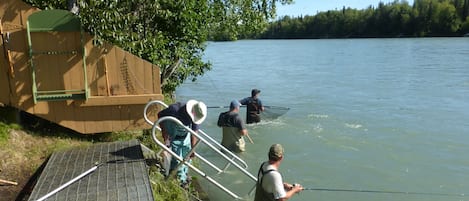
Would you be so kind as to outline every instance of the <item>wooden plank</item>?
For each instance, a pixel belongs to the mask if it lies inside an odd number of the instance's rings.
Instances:
[[[122,84],[121,86],[123,94],[121,95],[134,95],[135,93],[135,86],[132,80],[129,69],[130,69],[133,62],[133,55],[132,55],[127,52],[126,52],[119,48],[116,52],[118,53],[116,56],[120,61],[119,65],[120,77]]]
[[[143,61],[143,76],[144,89],[144,93],[154,93],[153,90],[153,82],[152,67],[151,63],[147,62],[148,61]]]
[[[132,130],[131,127],[131,121],[132,123],[131,114],[131,105],[125,105],[121,107],[121,116],[120,114],[121,120],[121,124],[122,128],[119,130]]]
[[[32,93],[32,86],[31,69],[29,63],[29,56],[28,51],[27,42],[25,38],[26,32],[23,28],[23,30],[14,29],[10,34],[10,39],[11,47],[10,45],[13,66],[15,71],[15,77],[11,80],[10,84],[10,88],[12,89],[10,97],[11,105],[18,108],[26,108],[31,109],[31,105],[33,104]],[[25,102],[25,100],[29,100],[30,102]]]
[[[160,68],[155,65],[153,65],[152,68],[153,74],[152,72],[153,82],[153,93],[158,94],[162,94],[161,84],[160,75]]]
[[[121,92],[122,88],[120,84],[120,73],[118,57],[117,49],[118,48],[114,47],[112,47],[107,55],[108,69],[108,79],[109,77],[111,95],[123,95]]]
[[[116,66],[114,66],[115,76],[114,80],[115,79],[117,84],[116,93],[114,94],[119,95],[128,95],[126,86],[123,75],[125,73],[125,69],[128,63],[124,53],[121,49],[116,47],[115,49],[116,51],[115,52]]]
[[[31,109],[32,105],[34,104],[33,100],[32,91],[32,84],[31,69],[29,65],[29,57],[27,53],[21,52],[14,52],[15,68],[15,78],[10,85],[12,89],[12,94],[11,99],[12,105],[13,105],[24,110]]]
[[[109,106],[105,107],[96,107],[96,109],[95,111],[99,112],[98,116],[96,116],[100,118],[99,119],[98,121],[95,121],[99,123],[99,124],[97,128],[100,130],[96,130],[93,132],[108,132],[112,131],[112,119],[116,117],[109,116],[111,115],[108,111]],[[90,107],[89,109],[91,109]]]
[[[86,133],[86,123],[88,119],[88,115],[89,116],[94,114],[89,114],[88,111],[84,110],[81,108],[76,107],[72,104],[70,102],[68,106],[73,107],[73,120],[75,121],[72,129],[78,132],[82,133]]]
[[[98,90],[98,84],[96,81],[98,76],[99,78],[99,73],[96,68],[96,64],[99,60],[100,55],[99,48],[92,45],[92,37],[85,33],[84,36],[84,42],[86,58],[86,64],[87,72],[86,70],[87,80],[88,78],[86,85],[88,86],[89,90],[89,94],[90,96],[94,96],[99,95]]]
[[[102,124],[103,120],[103,116],[105,116],[102,109],[98,107],[94,107],[92,108],[77,108],[83,113],[83,117],[81,119],[84,125],[84,129],[83,133],[96,133],[103,129],[105,124]]]
[[[65,85],[65,89],[85,89],[84,75],[83,62],[83,54],[81,51],[81,45],[80,41],[81,37],[79,32],[69,32],[71,33],[66,33],[67,41],[65,44],[63,44],[65,51],[73,50],[78,52],[74,55],[64,55],[66,60],[64,62],[64,66],[61,66],[62,70],[68,70],[64,74],[64,82],[68,84]]]
[[[117,118],[112,118],[111,120],[112,126],[112,130],[110,131],[120,131],[122,130],[121,119],[120,121],[121,115],[121,111],[120,111],[122,106],[111,106],[110,109],[109,113],[110,113],[112,117],[119,117]]]
[[[62,55],[50,56],[56,58],[56,62],[57,68],[59,72],[58,76],[58,80],[63,83],[62,86],[58,85],[54,90],[63,90],[80,89],[73,86],[79,86],[79,82],[76,77],[79,77],[79,74],[76,74],[76,66],[70,60],[71,55],[61,54]],[[59,32],[61,33],[56,33],[62,40],[56,43],[57,46],[50,50],[59,51],[69,51],[70,49],[74,49],[74,43],[73,41],[75,37],[69,33],[65,33]]]
[[[50,72],[54,74],[49,74],[49,73],[45,71],[49,71],[54,66],[49,66],[48,61],[48,55],[33,55],[33,60],[32,65],[34,66],[35,72],[35,76],[37,88],[39,90],[53,90],[51,86],[50,82],[48,82],[47,76],[56,77],[52,79],[55,79],[57,76],[57,70],[56,68],[54,72]],[[32,45],[33,52],[43,51],[47,51],[48,50],[43,48],[46,47],[47,43],[46,41],[50,39],[49,38],[46,34],[42,33],[31,33],[31,37]],[[52,62],[53,64],[56,62]],[[41,80],[45,80],[44,82]],[[45,67],[47,66],[48,68]]]
[[[0,40],[1,47],[0,48],[1,49],[0,56],[0,86],[7,86],[5,87],[0,87],[0,103],[5,103],[5,104],[9,103],[10,93],[10,78],[11,78],[8,71],[9,65],[6,58],[5,51],[3,51],[5,47],[4,46],[3,40]],[[0,25],[1,26],[4,24]]]
[[[37,102],[34,106],[33,113],[31,114],[33,114],[40,117],[47,119],[47,115],[52,112],[50,107],[49,106],[48,102]]]
[[[97,72],[99,72],[99,76],[97,80],[96,81],[98,84],[98,94],[102,96],[110,96],[111,94],[110,90],[110,86],[108,72],[107,56],[105,55],[103,55],[100,60],[100,61],[96,66]]]
[[[138,57],[133,55],[134,66],[129,66],[129,69],[131,76],[132,74],[131,79],[134,83],[135,87],[135,93],[138,94],[144,94],[145,92],[145,77],[144,64],[142,59]]]
[[[99,106],[120,105],[139,105],[137,104],[143,105],[152,100],[163,100],[163,95],[161,94],[143,94],[142,95],[138,95],[116,96],[109,96],[111,97],[103,96],[93,96],[89,97],[89,99],[85,101],[79,100],[74,100],[74,104],[78,106],[84,107],[91,106]]]
[[[54,112],[55,120],[54,122],[65,127],[70,128],[76,129],[80,126],[79,121],[76,121],[74,108],[73,105],[68,105],[66,101],[55,101],[53,102],[49,102],[50,107],[53,108]]]
[[[92,36],[85,36],[86,42],[85,46],[87,55],[86,59],[87,65],[87,70],[88,84],[90,91],[90,96],[102,96],[107,94],[106,84],[104,78],[104,73],[103,60],[106,56],[106,45],[98,46],[94,46],[92,42]]]
[[[130,124],[132,130],[139,129],[149,129],[151,128],[150,124],[149,124],[145,121],[143,117],[143,113],[145,105],[129,105],[130,109],[131,107],[130,113],[130,117],[131,121]]]

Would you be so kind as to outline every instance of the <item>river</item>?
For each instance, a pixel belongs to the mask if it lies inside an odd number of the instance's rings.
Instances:
[[[414,38],[410,39],[336,39],[313,40],[247,40],[232,42],[209,42],[203,59],[213,64],[213,69],[195,82],[188,81],[176,90],[178,102],[193,99],[203,100],[208,106],[227,106],[231,100],[248,97],[253,87],[262,90],[260,97],[264,105],[290,107],[289,111],[275,120],[265,121],[255,125],[248,125],[248,131],[254,142],[246,144],[247,151],[239,156],[249,164],[249,171],[255,176],[261,162],[266,160],[268,149],[272,143],[281,143],[285,148],[285,158],[280,168],[285,181],[299,183],[308,188],[341,189],[424,193],[469,194],[469,38]],[[333,200],[366,201],[384,200],[395,201],[469,200],[469,197],[428,195],[423,194],[304,191],[291,200]],[[227,184],[228,188],[245,195],[255,183],[231,167],[226,174],[211,176]],[[203,130],[217,140],[221,140],[221,129],[215,125],[219,114],[227,109],[210,108],[207,119],[202,125]],[[232,198],[214,186],[206,183],[204,185],[212,200],[228,200]],[[208,158],[217,159],[207,148],[201,147],[198,151]],[[248,200],[252,200],[253,196],[243,196]]]

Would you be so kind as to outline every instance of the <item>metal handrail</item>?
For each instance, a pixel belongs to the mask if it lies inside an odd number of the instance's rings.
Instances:
[[[207,160],[203,158],[201,158],[201,156],[196,153],[200,159],[208,164],[218,171],[219,173],[223,172],[227,169],[230,164],[230,160],[232,161],[234,160],[238,162],[242,165],[244,169],[248,169],[248,167],[247,163],[232,152],[219,143],[214,139],[207,134],[201,129],[199,129],[199,133],[201,134],[217,148],[223,150],[223,154],[227,154],[232,158],[226,162],[224,169],[222,170],[216,167],[211,163]],[[155,100],[148,102],[144,109],[144,118],[146,122],[153,126],[153,122],[149,119],[147,115],[147,111],[150,105],[158,103],[166,108],[169,107],[163,102],[158,100]]]
[[[231,160],[236,159],[236,161],[240,162],[244,169],[248,169],[248,167],[247,163],[232,152],[222,145],[215,140],[204,132],[203,130],[199,129],[199,133],[201,134],[209,140],[215,146],[219,149],[223,150],[224,155],[226,153],[232,157]],[[226,169],[225,167],[224,169]],[[226,165],[225,166],[226,168]]]
[[[153,126],[154,123],[149,119],[147,115],[147,111],[150,105],[157,103],[165,107],[166,108],[169,106],[167,105],[163,102],[159,100],[154,100],[149,102],[148,102],[145,107],[144,110],[144,118],[147,123]]]
[[[167,120],[171,120],[175,122],[179,125],[184,127],[190,133],[195,136],[202,142],[212,149],[232,164],[239,169],[248,176],[255,181],[257,181],[257,178],[255,177],[237,163],[232,160],[225,154],[218,149],[197,133],[188,127],[182,124],[177,118],[169,116],[165,116],[167,117],[162,117],[157,120],[153,126],[153,127],[157,127],[161,132],[161,129],[157,125],[163,121]],[[192,154],[193,151],[194,153],[195,148],[194,146],[190,151],[188,155]],[[152,135],[156,135],[153,132]]]
[[[186,165],[200,175],[222,190],[229,194],[231,196],[236,199],[241,199],[241,197],[240,197],[229,190],[220,184],[202,171],[198,169],[198,168],[194,166],[186,160],[182,158],[174,152],[164,144],[159,141],[156,137],[155,132],[157,128],[160,132],[161,130],[162,129],[158,127],[156,123],[155,123],[152,128],[152,137],[155,143],[161,147],[163,149],[169,153],[175,158],[179,161]],[[190,151],[192,152],[195,147]]]
[[[218,173],[224,172],[229,165],[232,164],[247,176],[257,183],[257,178],[247,171],[247,164],[241,159],[216,141],[200,129],[198,134],[190,128],[184,125],[176,118],[169,116],[158,118],[158,120],[154,122],[150,121],[147,115],[147,111],[150,105],[157,103],[162,105],[165,107],[169,107],[161,101],[155,100],[156,101],[151,101],[145,106],[144,111],[144,117],[146,122],[152,125],[152,138],[155,142],[158,145],[164,150],[171,154],[174,158],[181,162],[176,169],[180,166],[184,164],[193,170],[198,174],[206,179],[217,187],[236,199],[243,199],[222,185],[202,171],[188,162],[191,154],[194,153],[196,157],[218,171]],[[182,158],[175,153],[163,143],[157,139],[156,134],[156,130],[162,131],[158,125],[164,121],[172,121],[181,126],[200,140],[194,145],[185,158]],[[200,155],[195,152],[195,148],[201,143],[202,142],[228,161],[223,170],[222,170]],[[225,153],[227,153],[232,157],[231,160]],[[236,162],[236,161],[240,161],[241,165]],[[224,150],[224,153],[220,150]],[[252,189],[250,193],[248,194],[252,193]]]

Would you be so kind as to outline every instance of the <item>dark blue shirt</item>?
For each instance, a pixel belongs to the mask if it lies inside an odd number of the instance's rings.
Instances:
[[[178,102],[167,106],[169,107],[159,112],[158,115],[160,117],[171,116],[176,118],[181,121],[184,125],[189,127],[193,130],[196,131],[199,129],[199,125],[194,123],[186,111],[186,105],[182,103]]]

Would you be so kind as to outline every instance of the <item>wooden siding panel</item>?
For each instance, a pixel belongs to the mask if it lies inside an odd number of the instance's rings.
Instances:
[[[48,102],[39,102],[33,106],[33,113],[38,116],[45,119],[50,119],[52,122],[52,119],[51,118],[47,118],[48,115],[52,114],[52,112],[49,106]]]
[[[106,45],[98,46],[94,46],[92,42],[92,37],[87,35],[86,40],[87,41],[85,46],[86,50],[87,74],[88,80],[88,84],[90,91],[90,96],[101,96],[108,95],[107,90],[105,79],[104,59],[107,57],[106,49],[107,47]]]
[[[121,118],[120,112],[121,114],[120,110],[121,106],[111,106],[109,112],[112,117],[110,120],[111,120],[112,125],[112,129],[113,131],[117,131],[121,130],[122,126],[121,125],[120,116]]]
[[[134,66],[131,67],[133,68],[129,68],[130,73],[131,71],[132,78],[135,84],[135,94],[144,94],[145,92],[145,76],[146,78],[143,68],[144,68],[143,61],[142,59],[135,56],[133,56]]]
[[[84,122],[84,133],[96,133],[105,128],[102,126],[106,125],[102,123],[102,119],[104,119],[108,118],[107,113],[101,108],[88,108],[86,109],[81,109],[79,110],[83,113],[83,117],[82,121]]]
[[[49,102],[50,106],[54,109],[55,117],[54,121],[58,124],[63,125],[70,128],[76,128],[79,123],[78,121],[75,121],[75,112],[73,108],[73,107],[68,106],[66,101],[57,101],[53,102]]]
[[[121,56],[117,58],[122,58],[120,64],[119,62],[120,79],[121,81],[122,95],[131,95],[135,94],[135,85],[132,79],[132,77],[129,70],[132,66],[134,61],[133,60],[133,55],[123,51],[122,49],[118,48],[116,52],[121,55]]]
[[[144,93],[153,94],[154,94],[153,87],[153,83],[152,66],[149,62],[143,61],[142,63],[144,64],[142,65],[144,77],[143,83],[144,85]]]
[[[9,74],[9,66],[7,60],[5,59],[6,55],[5,56],[4,51],[1,51],[0,56],[1,57],[0,62],[0,87],[1,85],[0,89],[0,103],[7,104],[11,103],[9,102],[11,94],[10,91],[11,90],[10,83],[10,79],[12,79]],[[3,41],[0,41],[1,45],[1,49],[3,50]]]
[[[138,128],[139,129],[148,129],[152,127],[145,121],[143,117],[143,113],[145,105],[131,105],[130,116],[130,120],[131,120],[130,124],[132,127],[131,129],[133,130]]]
[[[109,61],[108,66],[108,76],[110,83],[110,90],[112,95],[124,95],[121,91],[123,90],[121,85],[120,82],[120,72],[119,65],[120,61],[117,59],[121,58],[122,54],[119,54],[116,47],[113,47],[109,52],[107,61]]]
[[[34,54],[32,64],[35,70],[35,76],[37,88],[38,91],[43,91],[56,90],[58,84],[59,80],[58,80],[60,73],[57,67],[57,62],[56,58],[46,54]],[[46,52],[50,50],[50,49],[54,49],[57,45],[49,41],[56,41],[58,38],[53,37],[49,34],[44,33],[31,33],[32,48],[33,52]]]
[[[71,55],[64,55],[65,62],[61,69],[67,71],[64,74],[65,89],[80,89],[80,90],[85,88],[84,76],[83,61],[83,54],[81,46],[81,37],[79,32],[72,33],[66,33],[68,39],[66,43],[61,46],[67,47],[65,51],[77,51],[77,54]]]
[[[161,84],[160,77],[160,72],[159,68],[154,65],[152,65],[153,85],[153,90],[155,94],[162,94]]]
[[[107,59],[106,55],[103,55],[95,65],[93,65],[93,68],[96,73],[95,72],[95,77],[93,77],[93,83],[97,84],[96,85],[97,95],[100,96],[110,96],[110,90],[108,90],[108,85],[106,80],[107,72],[106,74],[107,68]]]

